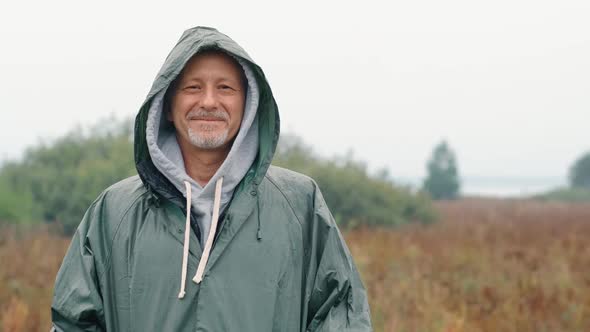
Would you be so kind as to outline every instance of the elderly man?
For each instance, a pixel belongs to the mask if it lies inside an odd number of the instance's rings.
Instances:
[[[138,175],[124,180],[106,189],[90,206],[76,232],[57,277],[52,307],[52,319],[55,331],[371,331],[371,326],[366,294],[349,252],[315,182],[306,176],[270,165],[279,136],[279,113],[270,88],[261,69],[233,40],[211,28],[198,27],[186,31],[168,56],[136,118],[134,146]]]

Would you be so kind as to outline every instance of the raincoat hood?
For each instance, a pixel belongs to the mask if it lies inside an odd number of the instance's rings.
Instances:
[[[210,209],[216,180],[220,177],[224,177],[224,188],[222,192],[222,206],[228,202],[237,186],[241,190],[261,181],[271,162],[279,137],[279,118],[278,109],[271,90],[262,70],[239,45],[227,36],[212,28],[204,27],[196,27],[185,31],[176,45],[168,55],[139,111],[135,121],[134,154],[137,171],[146,188],[155,194],[172,201],[181,206],[186,205],[182,198],[187,196],[184,190],[184,181],[188,181],[200,195],[193,195],[195,203],[197,215],[204,215],[206,210]],[[241,65],[248,81],[248,90],[242,127],[226,160],[208,184],[203,188],[187,176],[179,159],[178,152],[164,122],[160,118],[163,96],[169,86],[178,76],[188,61],[199,52],[212,49],[224,52],[235,58]],[[251,148],[253,153],[244,153],[244,148]],[[154,153],[158,146],[161,154]],[[169,172],[162,172],[165,168]]]
[[[258,152],[258,124],[256,120],[256,113],[258,105],[258,88],[252,72],[246,63],[238,60],[247,82],[245,104],[240,128],[236,136],[232,140],[232,144],[230,150],[222,164],[206,185],[202,186],[193,179],[186,173],[184,159],[177,139],[178,137],[173,123],[167,119],[164,102],[166,93],[170,93],[169,89],[160,91],[155,97],[151,105],[146,126],[146,139],[151,159],[155,167],[186,197],[191,192],[191,201],[187,200],[198,224],[197,230],[200,234],[209,235],[213,214],[220,212],[212,210],[217,180],[224,179],[220,191],[220,211],[225,210],[237,185],[242,179],[250,167]]]

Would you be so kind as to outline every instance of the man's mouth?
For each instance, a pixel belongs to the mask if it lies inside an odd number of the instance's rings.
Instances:
[[[218,118],[189,118],[189,120],[194,121],[211,121],[209,122],[218,121],[225,121],[224,119]]]

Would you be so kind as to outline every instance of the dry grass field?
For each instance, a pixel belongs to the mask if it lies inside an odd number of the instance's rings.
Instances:
[[[442,331],[446,332],[511,331],[571,331],[590,332],[590,204],[543,203],[530,201],[478,199],[464,199],[452,202],[439,202],[436,206],[442,216],[440,222],[427,226],[410,225],[390,230],[359,229],[344,234],[367,288],[376,331]],[[69,241],[45,229],[25,232],[5,229],[0,232],[0,331],[49,331],[49,311],[54,278]]]
[[[436,203],[442,218],[441,222],[429,227],[405,227],[401,229],[376,231],[364,230],[348,233],[347,240],[368,289],[374,324],[377,331],[463,331],[468,332],[491,331],[530,331],[541,332],[590,331],[590,204],[541,203],[532,201],[465,199],[460,201]]]

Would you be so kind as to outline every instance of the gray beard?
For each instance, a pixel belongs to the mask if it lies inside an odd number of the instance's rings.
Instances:
[[[194,132],[189,126],[188,130],[188,134],[191,144],[198,148],[205,149],[213,149],[218,148],[224,145],[228,136],[229,132],[229,128],[218,134],[214,134],[200,132]]]

